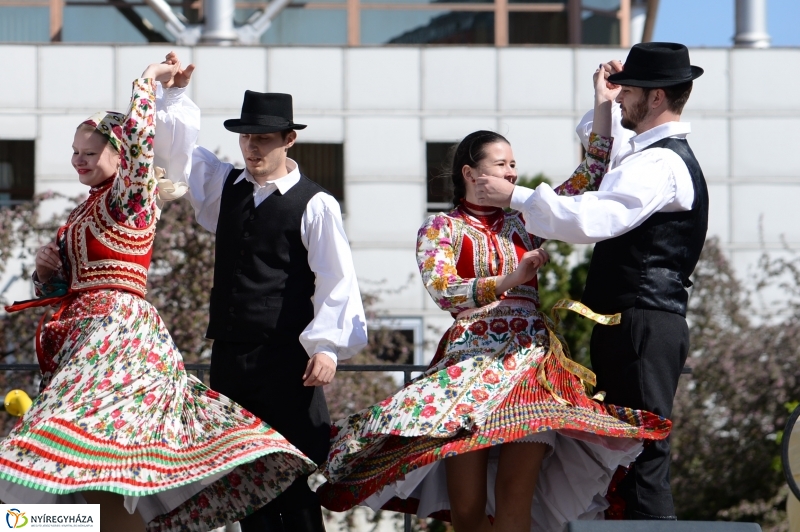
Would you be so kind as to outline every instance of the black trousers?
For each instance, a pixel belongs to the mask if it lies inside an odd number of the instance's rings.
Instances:
[[[330,439],[330,418],[322,387],[304,387],[302,377],[309,359],[307,353],[296,339],[278,339],[261,343],[241,343],[215,340],[212,347],[210,382],[212,388],[235,401],[270,425],[317,464],[322,463],[327,457]],[[307,485],[307,476],[300,477],[278,497],[241,522],[243,532],[254,532],[262,529],[259,523],[268,515],[286,514],[299,510],[320,507],[318,497]]]
[[[689,349],[689,332],[685,317],[670,312],[632,308],[622,312],[621,324],[615,326],[595,325],[591,338],[590,353],[593,369],[597,377],[597,390],[606,391],[606,403],[644,410],[670,418],[678,383]],[[643,451],[636,460],[630,472],[620,484],[619,492],[626,502],[626,516],[631,519],[676,519],[670,485],[670,440],[666,440],[647,442]]]

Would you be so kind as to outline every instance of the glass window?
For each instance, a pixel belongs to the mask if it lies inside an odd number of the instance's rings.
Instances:
[[[87,42],[144,44],[150,41],[126,18],[122,11],[127,11],[128,16],[146,19],[145,25],[159,34],[167,41],[174,41],[173,36],[167,31],[163,22],[149,7],[142,7],[119,8],[111,6],[71,6],[67,5],[64,9],[63,29],[62,33],[64,42]]]
[[[620,29],[619,18],[597,14],[593,14],[583,19],[582,26],[582,44],[619,45],[620,41]]]
[[[283,45],[345,45],[347,41],[347,12],[343,10],[329,10],[306,8],[298,8],[290,6],[286,8],[273,20],[271,25],[261,38],[262,44]]]
[[[450,209],[452,205],[452,198],[453,192],[452,181],[449,175],[451,160],[451,151],[457,143],[443,142],[427,142],[426,147],[427,187],[427,203],[429,212],[437,212]]]
[[[618,11],[620,8],[620,0],[582,0],[582,7],[590,9],[595,9],[609,11]]]
[[[343,144],[325,143],[297,143],[288,151],[288,156],[297,162],[302,173],[323,187],[340,202],[344,202],[344,157]]]
[[[565,44],[569,42],[568,33],[568,20],[567,11],[554,13],[550,12],[509,12],[509,44]]]
[[[49,8],[45,7],[0,7],[0,42],[50,42]]]
[[[494,44],[494,12],[393,10],[361,10],[361,44]]]
[[[9,205],[33,199],[34,191],[34,140],[0,140],[0,206]]]

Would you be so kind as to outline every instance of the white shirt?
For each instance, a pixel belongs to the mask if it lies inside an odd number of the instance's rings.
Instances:
[[[637,135],[621,127],[621,114],[618,104],[613,105],[612,134],[614,138],[609,169],[598,190],[571,197],[557,195],[549,185],[543,183],[534,190],[515,186],[511,201],[511,207],[522,212],[529,232],[541,237],[560,240],[571,243],[588,244],[619,236],[637,227],[656,212],[690,211],[694,200],[694,187],[688,169],[682,159],[674,151],[664,148],[644,149],[652,144],[667,137],[684,138],[691,132],[690,124],[685,122],[668,122]],[[589,111],[575,130],[586,148],[592,126],[593,112]]]
[[[339,203],[329,194],[320,192],[310,199],[301,221],[301,240],[308,252],[309,267],[315,273],[314,318],[298,338],[309,355],[322,352],[334,360],[350,358],[367,344],[366,321],[349,245],[343,226]],[[185,89],[175,88],[163,90],[159,86],[156,117],[155,164],[165,169],[168,178],[175,182],[183,182],[189,185],[188,197],[195,211],[197,222],[207,230],[215,233],[218,219],[223,185],[234,165],[222,161],[213,153],[195,144],[200,128],[200,110],[185,94]],[[245,168],[236,181],[246,180],[253,184],[253,196],[256,207],[278,189],[283,194],[298,183],[301,176],[297,163],[287,158],[287,175],[260,186]]]

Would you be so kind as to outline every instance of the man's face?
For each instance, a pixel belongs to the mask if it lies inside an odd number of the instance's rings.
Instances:
[[[622,86],[616,100],[621,105],[622,118],[621,123],[624,128],[638,132],[637,128],[644,122],[650,112],[649,99],[649,93],[639,87],[627,86]]]
[[[239,144],[247,169],[253,177],[270,176],[286,164],[286,155],[288,148],[292,146],[296,138],[296,133],[292,130],[284,138],[281,132],[277,132],[261,134],[239,134]]]

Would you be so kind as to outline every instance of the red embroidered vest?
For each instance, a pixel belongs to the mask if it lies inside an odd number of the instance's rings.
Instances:
[[[114,179],[109,180],[91,189],[89,198],[71,213],[66,223],[58,232],[58,244],[66,254],[66,267],[70,292],[84,291],[101,288],[116,288],[144,297],[146,290],[147,274],[150,263],[155,232],[155,216],[151,217],[153,221],[148,227],[139,229],[117,222],[108,201]]]

